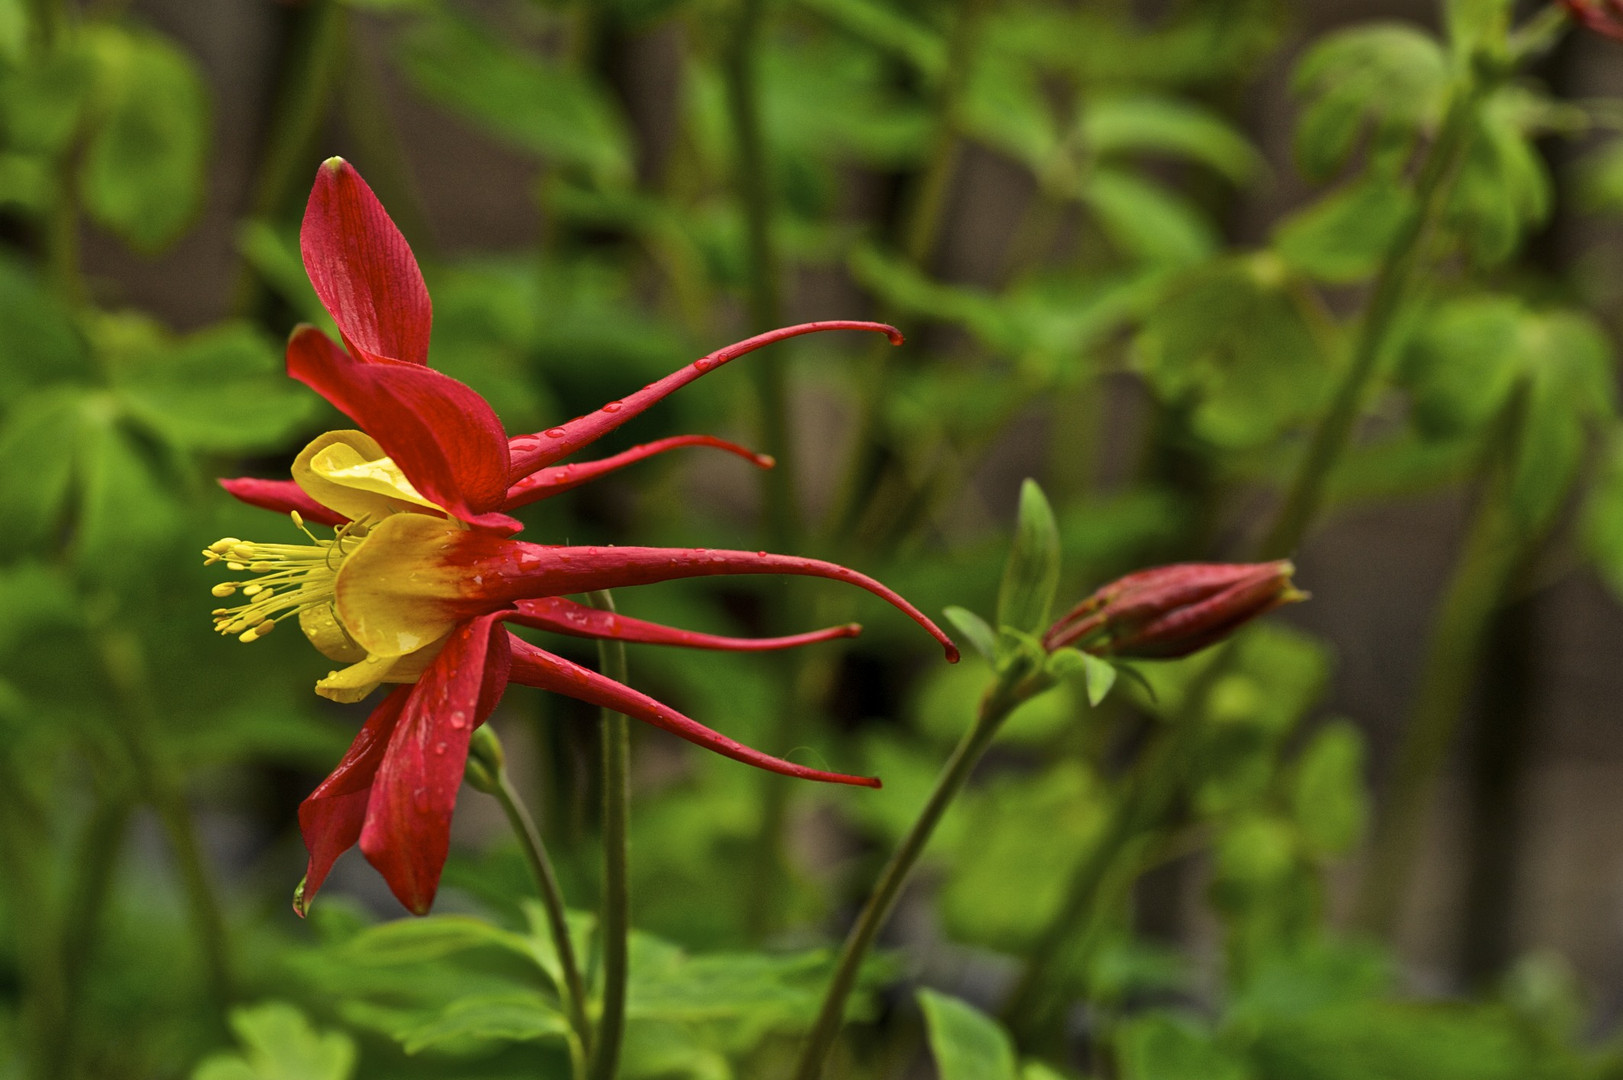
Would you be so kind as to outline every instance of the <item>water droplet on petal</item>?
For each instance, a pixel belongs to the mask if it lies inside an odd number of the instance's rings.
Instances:
[[[701,373],[708,371],[715,366],[714,361],[707,357],[698,359],[694,363],[694,368]]]
[[[547,429],[544,433],[546,437],[555,439],[560,438],[566,435],[565,429],[561,428]]]
[[[448,723],[451,728],[459,730],[467,727],[467,718],[465,712],[459,710],[451,713]]]
[[[620,411],[623,407],[623,402],[617,400],[608,403],[603,406],[602,411],[609,413],[614,413]]]
[[[446,752],[447,748],[447,742],[441,741],[435,744],[433,750],[434,754],[443,756]]]

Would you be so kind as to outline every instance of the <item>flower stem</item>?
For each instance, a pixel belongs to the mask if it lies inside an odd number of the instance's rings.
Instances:
[[[570,1021],[585,1053],[590,1054],[592,1035],[587,1014],[587,991],[569,933],[565,902],[543,841],[532,817],[514,789],[506,769],[502,767],[495,776],[496,786],[491,792],[500,804],[520,844],[536,880],[563,975],[566,1004]]]
[[[195,824],[179,781],[157,744],[157,713],[139,639],[125,631],[105,630],[97,636],[103,666],[121,702],[125,722],[119,725],[138,789],[156,813],[169,842],[197,936],[212,1001],[223,1010],[235,997],[226,924],[197,836]]]
[[[1413,291],[1413,281],[1425,239],[1442,215],[1455,169],[1467,146],[1478,107],[1487,89],[1480,74],[1473,72],[1464,86],[1457,89],[1416,179],[1416,206],[1392,241],[1378,271],[1349,364],[1327,412],[1318,425],[1260,553],[1263,558],[1286,557],[1293,554],[1320,507],[1330,475],[1347,446],[1389,344],[1400,313]]]
[[[1002,674],[981,702],[975,721],[956,746],[919,815],[883,869],[858,918],[848,934],[812,1030],[807,1039],[794,1075],[795,1080],[819,1080],[826,1058],[842,1026],[846,1004],[854,988],[863,963],[880,929],[885,923],[907,879],[942,818],[1009,715],[1022,702],[1048,685],[1040,674],[1035,676],[1019,665]]]
[[[589,1080],[615,1080],[624,1030],[628,969],[629,910],[628,833],[630,809],[628,720],[624,715],[605,708],[602,712],[602,758],[604,882],[601,935],[603,944],[604,995],[589,1066]],[[624,642],[605,639],[599,645],[601,674],[624,684],[628,679]],[[613,598],[606,589],[587,594],[588,603],[600,610],[614,612]]]
[[[1360,928],[1381,936],[1390,936],[1397,922],[1437,780],[1448,755],[1485,645],[1493,613],[1501,605],[1517,570],[1548,528],[1548,523],[1522,521],[1506,489],[1525,440],[1527,385],[1513,394],[1488,440],[1489,450],[1475,514],[1460,559],[1436,616],[1422,680],[1399,746],[1390,787],[1374,829],[1368,867],[1359,889],[1354,919]]]

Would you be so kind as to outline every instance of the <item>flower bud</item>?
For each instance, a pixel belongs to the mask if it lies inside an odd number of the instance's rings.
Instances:
[[[471,787],[486,794],[494,794],[500,789],[501,777],[505,767],[505,756],[500,742],[487,723],[475,729],[471,734],[468,753],[464,771],[464,778]]]
[[[1043,637],[1044,648],[1050,651],[1070,646],[1095,656],[1147,659],[1169,659],[1185,656],[1218,642],[1246,622],[1281,605],[1307,599],[1307,594],[1296,589],[1290,580],[1295,568],[1288,560],[1251,564],[1177,564],[1134,572],[1100,588],[1054,624]]]

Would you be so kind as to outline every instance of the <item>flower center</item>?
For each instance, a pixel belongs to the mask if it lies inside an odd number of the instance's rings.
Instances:
[[[206,565],[224,561],[229,570],[253,574],[249,580],[220,583],[210,590],[215,597],[224,598],[241,593],[247,602],[213,611],[215,629],[223,635],[233,635],[246,644],[267,636],[279,620],[334,602],[337,574],[345,559],[359,547],[369,531],[365,523],[350,522],[337,530],[333,540],[318,539],[305,525],[300,514],[292,512],[293,523],[312,542],[308,545],[262,544],[227,536],[202,551]]]

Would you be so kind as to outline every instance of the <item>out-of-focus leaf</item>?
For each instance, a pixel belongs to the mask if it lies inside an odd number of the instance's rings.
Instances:
[[[990,661],[996,656],[996,634],[992,627],[982,618],[973,612],[959,606],[949,606],[944,612],[946,618],[954,626],[973,649],[986,660]]]
[[[21,402],[27,388],[58,382],[89,378],[88,351],[67,307],[45,290],[28,270],[8,258],[0,257],[0,340],[4,349],[4,360],[0,364],[0,414]]]
[[[29,27],[29,22],[24,0],[0,0],[0,61],[12,63],[18,60],[22,55],[27,42]]]
[[[918,997],[925,1016],[931,1049],[942,1080],[1018,1080],[1013,1041],[996,1021],[959,999],[925,988],[919,991]]]
[[[94,124],[80,166],[80,191],[87,213],[142,251],[154,251],[166,245],[184,230],[200,208],[205,188],[209,127],[209,103],[205,82],[190,57],[160,36],[100,24],[87,31],[98,65],[99,122]]]
[[[1518,299],[1502,296],[1483,296],[1456,300],[1428,313],[1408,341],[1399,374],[1412,391],[1416,424],[1423,436],[1444,437],[1478,429],[1496,415],[1521,370],[1519,338],[1525,311]]]
[[[1497,1008],[1372,1002],[1319,1010],[1263,1028],[1253,1040],[1250,1054],[1258,1080],[1426,1080],[1518,1080],[1547,1074],[1550,1055],[1538,1053],[1522,1031]]]
[[[805,163],[850,160],[869,165],[895,167],[913,164],[922,157],[933,131],[933,120],[921,102],[896,93],[892,72],[867,50],[856,51],[843,43],[802,42],[769,51],[761,63],[763,128],[786,155],[795,155]]]
[[[1097,707],[1106,697],[1117,681],[1118,669],[1107,660],[1082,652],[1088,699],[1091,706]]]
[[[1259,152],[1227,122],[1209,111],[1176,98],[1142,95],[1138,96],[1103,96],[1085,101],[1080,129],[1087,149],[1097,155],[1150,153],[1199,161],[1239,185],[1258,175],[1263,165]]]
[[[192,1080],[348,1080],[354,1073],[358,1053],[353,1040],[341,1032],[318,1032],[294,1006],[279,1001],[232,1010],[230,1023],[244,1049],[239,1053],[215,1054],[201,1063],[192,1074]]]
[[[562,163],[583,167],[604,182],[617,183],[629,178],[631,154],[622,120],[601,90],[567,67],[501,39],[488,28],[447,8],[419,22],[402,38],[399,55],[403,68],[423,92],[513,145]]]
[[[967,134],[1041,173],[1060,144],[1055,122],[1034,71],[1009,53],[991,49],[976,50],[976,58],[961,102],[962,120]]]
[[[1367,122],[1379,131],[1404,137],[1439,120],[1449,91],[1448,60],[1435,40],[1415,27],[1402,24],[1369,23],[1331,34],[1312,47],[1298,64],[1294,78],[1295,93],[1307,99],[1298,122],[1295,144],[1298,160],[1309,177],[1324,178],[1335,172],[1348,158]]]
[[[77,129],[88,92],[93,83],[95,66],[92,56],[76,42],[63,42],[56,49],[36,54],[15,69],[0,74],[0,127],[5,133],[8,149],[37,152],[49,156],[63,150]]]
[[[566,1019],[552,1001],[536,993],[515,992],[465,998],[454,1001],[432,1019],[396,1033],[407,1055],[428,1049],[474,1041],[495,1042],[522,1042],[568,1038],[570,1028]]]
[[[244,323],[223,323],[185,338],[174,339],[158,326],[136,315],[106,316],[97,326],[96,341],[118,401],[128,416],[176,446],[196,450],[247,450],[274,447],[297,430],[313,413],[317,400],[284,377],[278,351],[258,331]]]
[[[1410,189],[1379,173],[1372,173],[1332,193],[1283,221],[1274,233],[1273,246],[1286,263],[1304,275],[1335,284],[1360,282],[1374,275],[1400,229],[1414,211],[1414,200]]]
[[[1537,530],[1546,526],[1561,507],[1582,463],[1589,429],[1615,415],[1611,344],[1605,333],[1588,314],[1568,310],[1531,313],[1519,329],[1518,344],[1530,373],[1526,418],[1510,490],[1511,506],[1527,529]]]
[[[1211,1034],[1189,1019],[1167,1012],[1151,1012],[1133,1018],[1124,1024],[1117,1037],[1117,1053],[1123,1080],[1252,1080],[1244,1062],[1218,1044]]]
[[[752,1021],[773,1025],[802,1022],[814,1014],[828,958],[824,951],[778,956],[754,953],[725,953],[690,955],[672,949],[663,963],[644,964],[640,973],[634,964],[627,999],[628,1016],[638,1019],[699,1021],[716,1020]]]
[[[917,695],[914,719],[919,729],[941,743],[950,745],[958,740],[973,721],[980,699],[993,677],[991,671],[980,663],[967,661],[957,665],[936,667]],[[1004,722],[998,736],[1000,745],[1044,745],[1076,721],[1082,707],[1068,684],[1063,684],[1053,691],[1035,696],[1022,703]]]
[[[1613,139],[1581,161],[1579,176],[1579,199],[1584,208],[1594,212],[1614,214],[1623,213],[1623,139]]]
[[[55,183],[48,159],[41,155],[0,152],[0,206],[12,206],[33,214],[45,213],[55,195]]]
[[[1585,545],[1600,574],[1616,595],[1623,596],[1623,432],[1614,427],[1611,431],[1595,480],[1590,488],[1584,515],[1584,533]]]
[[[321,303],[310,283],[302,263],[297,230],[291,228],[283,230],[263,221],[248,221],[243,224],[238,232],[236,246],[238,252],[259,276],[279,294],[280,298],[292,307],[300,320],[320,327],[336,340],[338,336],[336,325]]]
[[[78,432],[82,393],[66,387],[29,396],[0,422],[0,516],[9,524],[0,533],[0,552],[12,555],[35,549],[63,528],[74,458],[73,442]]]
[[[1511,256],[1527,230],[1548,218],[1552,199],[1551,180],[1532,139],[1550,129],[1549,124],[1558,118],[1546,100],[1521,87],[1506,87],[1489,98],[1476,113],[1477,124],[1452,189],[1450,220],[1463,236],[1468,252],[1482,265],[1494,265]]]
[[[344,952],[355,964],[392,967],[420,964],[442,959],[471,949],[496,948],[534,962],[534,946],[525,938],[473,917],[458,915],[435,915],[418,919],[399,919],[368,928],[346,943]]]
[[[1212,225],[1187,202],[1131,171],[1101,166],[1088,174],[1078,194],[1093,212],[1102,230],[1123,253],[1150,264],[1178,267],[1192,265],[1210,256],[1218,248],[1218,238]]]
[[[1277,259],[1265,254],[1242,259],[1226,259],[1199,268],[1172,280],[1148,314],[1135,345],[1138,363],[1163,401],[1191,410],[1194,431],[1221,446],[1240,447],[1263,444],[1292,422],[1313,412],[1325,394],[1329,364],[1299,303],[1291,296],[1289,278]]]
[[[940,35],[878,0],[799,0],[800,6],[812,11],[866,42],[906,59],[926,75],[935,78],[944,72],[947,60],[947,47]]]
[[[1028,478],[1022,485],[1015,534],[1000,586],[997,607],[997,624],[1040,635],[1047,628],[1049,614],[1060,573],[1060,542],[1054,514],[1039,485]]]
[[[156,474],[148,453],[117,424],[118,410],[111,396],[98,394],[82,399],[74,456],[78,487],[78,513],[74,546],[75,562],[87,576],[108,581],[139,572],[140,567],[174,536],[176,517],[174,501]]]
[[[1358,729],[1347,721],[1336,721],[1326,725],[1303,751],[1296,765],[1292,793],[1295,820],[1309,846],[1318,854],[1340,854],[1350,849],[1361,837],[1368,815],[1368,803],[1364,773],[1364,741]]]

